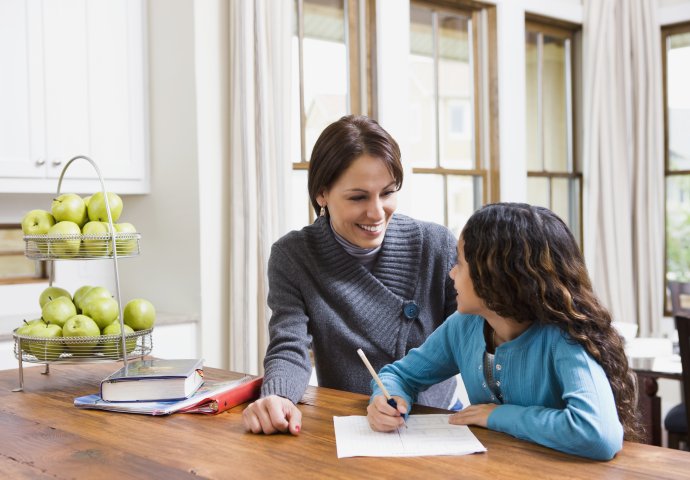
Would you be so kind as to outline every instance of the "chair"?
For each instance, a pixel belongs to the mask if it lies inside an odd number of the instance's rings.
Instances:
[[[681,360],[683,375],[683,403],[677,405],[670,410],[663,421],[668,432],[668,447],[678,449],[681,441],[685,443],[685,448],[690,450],[690,437],[688,434],[688,418],[690,418],[690,312],[684,313],[688,310],[682,310],[682,313],[675,314],[675,322],[678,333]]]
[[[674,316],[680,314],[687,316],[690,316],[690,283],[669,281],[668,286],[670,293],[672,312]]]

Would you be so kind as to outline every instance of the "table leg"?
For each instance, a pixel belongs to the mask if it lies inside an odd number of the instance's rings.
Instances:
[[[661,446],[661,398],[657,396],[658,388],[657,378],[650,376],[638,374],[638,385],[639,389],[638,404],[640,411],[642,424],[646,432],[646,443],[652,445]]]

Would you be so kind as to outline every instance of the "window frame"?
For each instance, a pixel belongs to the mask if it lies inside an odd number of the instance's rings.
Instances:
[[[661,27],[661,45],[662,67],[662,92],[664,132],[664,244],[664,272],[663,276],[665,297],[664,308],[663,314],[669,316],[673,315],[670,305],[670,299],[668,285],[668,253],[666,236],[668,221],[667,196],[666,187],[668,178],[676,176],[690,176],[690,170],[670,170],[669,141],[669,121],[668,98],[668,82],[667,71],[668,73],[667,43],[670,36],[683,33],[690,33],[690,21],[664,26]]]
[[[473,1],[411,0],[410,7],[417,6],[432,10],[432,31],[436,33],[437,26],[433,20],[438,13],[461,14],[470,17],[470,33],[472,68],[472,118],[473,132],[471,132],[474,169],[455,169],[441,166],[441,153],[439,143],[439,131],[440,119],[438,90],[439,76],[438,56],[436,36],[434,36],[433,60],[434,64],[436,140],[435,167],[412,167],[411,174],[429,174],[441,176],[443,180],[444,216],[444,225],[449,224],[448,192],[448,177],[470,177],[472,181],[481,183],[481,197],[474,200],[481,205],[500,201],[500,184],[498,126],[498,80],[497,57],[497,15],[495,6]]]
[[[559,179],[567,179],[569,185],[567,194],[570,200],[570,210],[573,205],[573,200],[577,200],[578,212],[570,212],[570,216],[577,219],[577,231],[573,232],[582,249],[584,244],[583,203],[584,178],[582,171],[582,160],[580,151],[579,106],[578,98],[581,87],[579,78],[578,58],[580,54],[581,44],[580,37],[582,29],[581,25],[532,14],[525,14],[525,33],[532,32],[542,36],[544,35],[564,41],[569,56],[567,60],[566,96],[567,146],[568,144],[567,164],[572,171],[546,171],[544,160],[544,144],[543,113],[542,108],[538,108],[538,135],[540,140],[541,160],[543,170],[539,171],[527,169],[527,178],[544,178],[548,179],[549,208],[553,210],[553,181]],[[542,88],[539,81],[537,89]],[[572,191],[577,185],[577,192]]]

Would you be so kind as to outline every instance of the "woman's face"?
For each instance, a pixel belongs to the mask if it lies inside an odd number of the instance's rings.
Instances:
[[[365,154],[353,161],[332,186],[317,196],[317,200],[321,206],[327,206],[333,228],[341,236],[351,243],[362,248],[374,248],[381,245],[389,222],[397,206],[397,192],[395,180],[381,159]]]
[[[450,270],[449,275],[454,282],[454,286],[457,292],[457,308],[458,312],[466,314],[476,314],[483,315],[486,310],[485,303],[476,295],[470,275],[468,266],[464,254],[464,242],[461,236],[457,246],[458,254],[458,263]]]

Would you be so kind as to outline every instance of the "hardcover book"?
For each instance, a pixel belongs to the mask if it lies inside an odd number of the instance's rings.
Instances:
[[[100,385],[100,396],[104,401],[115,402],[149,401],[168,400],[179,400],[187,398],[197,390],[203,382],[203,359],[159,359],[156,358],[132,361],[104,379]]]
[[[79,397],[74,400],[74,405],[79,408],[96,409],[120,412],[154,415],[166,415],[178,412],[185,413],[217,414],[236,406],[259,397],[263,377],[247,375],[239,379],[226,381],[207,381],[194,393],[188,399],[173,401],[136,402],[106,402],[97,394]]]

